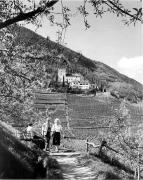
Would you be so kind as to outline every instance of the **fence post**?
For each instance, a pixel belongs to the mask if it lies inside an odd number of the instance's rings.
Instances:
[[[88,137],[86,140],[86,151],[88,154],[89,148],[88,141]]]
[[[138,145],[138,168],[137,172],[138,170],[137,176],[137,180],[140,180],[140,150]]]

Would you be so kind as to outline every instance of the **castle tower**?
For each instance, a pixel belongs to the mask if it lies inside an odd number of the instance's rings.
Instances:
[[[66,69],[58,69],[58,82],[61,82],[66,81]]]

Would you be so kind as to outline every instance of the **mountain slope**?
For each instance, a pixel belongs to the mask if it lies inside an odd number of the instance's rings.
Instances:
[[[57,68],[62,67],[66,67],[69,74],[75,72],[80,73],[87,79],[92,83],[96,83],[99,87],[102,84],[106,84],[106,88],[107,90],[112,92],[112,95],[119,97],[125,97],[130,96],[129,100],[133,96],[135,100],[142,100],[143,94],[143,86],[138,82],[122,74],[121,74],[112,68],[98,61],[92,60],[83,56],[83,55],[63,46],[52,41],[48,38],[47,39],[26,28],[22,27],[17,27],[17,36],[19,43],[24,45],[27,49],[27,51],[28,51],[32,52],[35,57],[41,58],[41,62],[43,60],[44,64],[46,68],[46,72],[49,74],[49,78],[52,78],[55,73],[57,72]]]

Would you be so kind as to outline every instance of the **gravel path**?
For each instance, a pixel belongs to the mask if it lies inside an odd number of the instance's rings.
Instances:
[[[72,180],[90,180],[95,179],[95,175],[94,171],[89,165],[85,165],[80,162],[79,159],[82,157],[79,155],[75,155],[77,156],[56,156],[56,158],[60,165],[63,171],[63,175],[65,179]]]

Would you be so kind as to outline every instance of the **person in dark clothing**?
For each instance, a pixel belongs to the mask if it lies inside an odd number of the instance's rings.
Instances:
[[[44,137],[45,141],[45,150],[44,148],[45,151],[49,149],[50,144],[51,132],[51,125],[49,117],[44,124],[42,126],[42,136]]]

